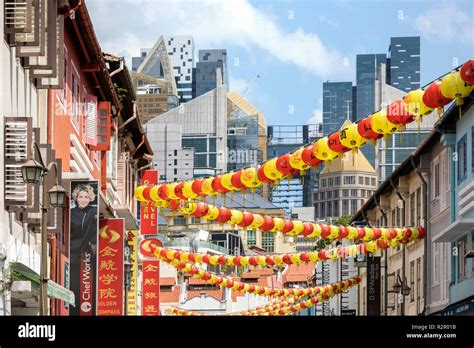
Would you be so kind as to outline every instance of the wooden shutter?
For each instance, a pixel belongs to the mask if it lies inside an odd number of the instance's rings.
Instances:
[[[111,125],[111,102],[98,102],[97,125],[97,145],[91,147],[91,149],[99,151],[106,151],[110,150]]]
[[[130,157],[128,152],[123,152],[125,153],[121,153],[120,157],[117,163],[117,192],[122,204],[126,204],[126,194],[128,183],[127,173],[127,169],[129,165],[129,159]]]
[[[4,197],[6,206],[26,205],[30,204],[28,194],[27,186],[23,181],[21,170],[21,166],[28,160],[31,151],[32,137],[32,119],[28,117],[6,117],[4,131],[4,152],[5,156],[4,169]]]
[[[85,131],[83,139],[86,144],[93,145],[97,145],[97,97],[92,95],[86,94],[86,113],[84,121],[85,121]]]

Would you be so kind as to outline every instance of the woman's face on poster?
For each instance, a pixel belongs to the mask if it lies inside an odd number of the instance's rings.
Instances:
[[[89,195],[88,192],[84,191],[80,191],[78,194],[77,199],[77,203],[79,208],[84,208],[88,206],[91,200]]]

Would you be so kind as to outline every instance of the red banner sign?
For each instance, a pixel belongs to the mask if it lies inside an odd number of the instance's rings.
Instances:
[[[124,219],[104,219],[99,221],[98,266],[98,283],[97,306],[97,315],[108,316],[112,315],[115,316],[123,315],[124,268]]]
[[[151,203],[141,203],[140,224],[140,231],[142,235],[154,235],[158,233],[157,226],[157,208]],[[158,181],[158,170],[144,170],[142,176],[141,185],[156,185]]]
[[[143,282],[142,287],[142,316],[156,316],[160,315],[159,302],[159,260],[143,260],[142,271]]]
[[[154,252],[157,247],[163,247],[163,244],[157,239],[144,239],[140,244],[140,252],[142,256],[150,258],[154,258]]]

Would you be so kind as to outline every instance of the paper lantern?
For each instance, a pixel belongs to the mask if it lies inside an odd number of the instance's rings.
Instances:
[[[324,224],[319,224],[319,225],[321,229],[321,236],[322,238],[326,238],[330,235],[331,231],[330,227],[328,225]]]
[[[422,227],[419,227],[418,230],[418,239],[421,239],[426,237],[426,229]]]
[[[405,125],[411,123],[415,121],[415,116],[409,113],[408,110],[407,105],[403,99],[399,99],[388,106],[386,110],[387,114],[387,118],[391,123],[396,124]]]
[[[284,227],[282,231],[281,231],[282,233],[286,233],[290,232],[293,228],[293,222],[289,219],[283,219],[284,221]]]
[[[213,189],[212,184],[214,178],[212,177],[210,177],[205,179],[204,180],[201,187],[202,193],[205,195],[215,195],[218,193]]]
[[[192,186],[193,182],[191,181],[186,181],[183,186],[182,191],[183,196],[187,199],[195,199],[198,195],[192,190]]]
[[[235,172],[232,176],[231,182],[233,186],[237,188],[239,190],[246,190],[246,187],[241,180],[241,175],[242,177],[243,170],[238,170],[240,171]]]
[[[241,175],[241,182],[248,188],[254,188],[258,187],[262,185],[262,183],[258,178],[257,171],[254,167],[251,167],[244,169]]]
[[[310,167],[303,161],[302,157],[302,153],[304,149],[305,148],[300,148],[294,152],[290,154],[290,160],[289,158],[290,166],[293,168],[302,171],[307,169]]]
[[[219,209],[218,207],[219,213],[219,214],[215,221],[221,223],[225,223],[231,218],[232,214],[230,210],[228,208],[224,207],[220,207]]]
[[[259,214],[253,214],[253,220],[251,224],[248,226],[252,229],[256,229],[260,227],[264,222],[264,217]]]
[[[341,144],[345,147],[351,149],[358,148],[366,144],[367,140],[360,135],[358,131],[357,124],[350,124],[342,129],[340,132],[339,137]]]
[[[471,85],[474,85],[474,59],[471,59],[462,65],[460,72],[461,79],[465,82]]]
[[[202,189],[202,185],[204,181],[203,179],[194,179],[192,183],[192,190],[196,195],[201,196],[203,195]]]
[[[410,92],[402,98],[406,104],[407,111],[418,119],[420,119],[425,116],[431,113],[433,109],[424,104],[423,99],[424,92],[421,88]]]
[[[397,131],[398,127],[394,124],[388,121],[387,117],[387,113],[386,109],[383,109],[371,115],[371,126],[373,131],[377,133],[385,135],[389,135],[394,133]]]
[[[317,224],[311,223],[313,226],[313,232],[309,235],[307,236],[310,238],[316,238],[321,236],[321,227]]]
[[[163,201],[158,195],[158,193],[159,185],[155,185],[153,186],[152,186],[149,192],[149,195],[152,201]]]
[[[336,152],[330,149],[328,145],[328,137],[326,137],[319,139],[314,145],[313,152],[316,157],[322,161],[329,161],[337,157],[338,156],[338,152]]]
[[[171,200],[173,201],[169,201],[168,208],[173,211],[177,210],[181,207],[183,206],[182,201],[176,200]]]
[[[348,231],[347,227],[341,225],[340,227],[339,225],[339,230],[338,239],[340,240],[344,239],[348,236],[349,232],[349,229]]]
[[[275,225],[274,222],[273,218],[269,216],[264,216],[263,219],[263,223],[260,227],[261,230],[264,231],[269,231],[273,229]]]
[[[234,172],[230,172],[222,175],[221,182],[221,184],[226,190],[231,191],[237,191],[238,189],[232,185],[232,182],[231,182]]]
[[[454,70],[442,78],[441,85],[440,89],[442,94],[447,98],[456,99],[456,105],[463,105],[463,98],[468,96],[473,90],[473,86],[462,80],[460,72],[458,70]]]
[[[188,198],[183,194],[183,190],[185,183],[186,182],[181,182],[177,184],[174,190],[175,195],[180,199],[182,199],[184,200]]]
[[[335,133],[331,134],[328,138],[328,145],[330,149],[336,152],[341,153],[345,152],[350,151],[350,148],[348,148],[342,145],[340,139],[340,131],[336,131]]]
[[[375,133],[372,129],[371,123],[372,117],[370,116],[360,120],[357,124],[357,128],[360,135],[366,139],[371,139],[374,143],[374,141],[383,137],[383,134]]]
[[[424,104],[431,108],[441,108],[449,103],[453,100],[445,97],[441,92],[441,81],[435,81],[428,86],[424,92],[423,99]]]
[[[142,196],[145,202],[151,202],[152,200],[150,196],[150,192],[152,187],[151,186],[147,186],[143,189],[142,194]]]
[[[209,206],[206,204],[199,202],[200,203],[196,203],[196,209],[192,215],[199,218],[202,217],[207,214],[208,210],[209,210]]]
[[[232,208],[231,213],[230,223],[233,225],[239,224],[242,220],[243,218],[243,214],[242,212],[238,210],[233,210]]]
[[[243,212],[243,217],[241,222],[237,224],[241,227],[246,227],[250,225],[253,221],[253,214],[248,212]]]
[[[276,217],[274,219],[273,217],[274,227],[272,230],[272,231],[279,232],[283,231],[283,230],[285,227],[285,221],[283,219]]]
[[[168,199],[167,184],[162,184],[158,189],[158,195],[162,200],[166,200]]]
[[[291,168],[290,161],[290,156],[289,154],[285,154],[280,156],[279,156],[276,162],[276,167],[279,172],[285,175],[289,175],[291,172],[292,166]]]
[[[272,179],[268,178],[265,174],[265,167],[264,169],[265,164],[261,166],[260,166],[257,172],[258,179],[263,183],[272,183],[273,181]]]
[[[180,198],[176,196],[175,191],[176,186],[177,188],[178,183],[174,182],[175,183],[168,184],[167,187],[167,194],[169,198],[169,199],[176,200]]]
[[[219,175],[215,177],[214,177],[212,181],[212,186],[213,190],[222,194],[229,192],[222,184],[221,179],[222,181],[222,177],[223,176]]]
[[[271,180],[276,181],[280,179],[284,176],[284,173],[278,170],[277,167],[277,158],[273,158],[263,164],[264,169],[263,169],[265,176]]]
[[[314,225],[312,223],[308,223],[306,222],[304,223],[303,224],[303,230],[301,234],[304,236],[307,236],[311,234],[314,230]]]
[[[134,192],[134,196],[137,200],[145,202],[143,201],[145,201],[143,197],[143,190],[147,187],[143,185],[135,188]]]
[[[218,216],[219,214],[219,210],[216,206],[212,205],[208,205],[208,211],[204,216],[205,219],[207,220],[211,220],[211,221],[215,220]]]
[[[303,232],[304,228],[303,222],[297,220],[293,220],[292,223],[293,223],[293,227],[291,231],[289,232],[293,235],[298,235]]]
[[[181,208],[180,206],[179,211],[185,215],[189,215],[193,214],[196,210],[197,209],[197,205],[195,202],[187,201],[189,202],[185,202],[185,203]]]
[[[322,162],[313,154],[314,147],[313,145],[309,145],[303,149],[301,157],[302,159],[308,166],[312,167],[316,167]]]

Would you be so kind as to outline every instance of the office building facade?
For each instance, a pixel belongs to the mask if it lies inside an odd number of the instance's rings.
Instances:
[[[217,79],[216,74],[218,69],[220,69],[221,79],[224,83],[228,85],[227,58],[227,51],[224,49],[209,49],[205,50],[199,50],[199,60],[196,64],[194,80],[194,97],[197,97],[217,87]]]
[[[340,129],[345,120],[353,120],[353,89],[352,82],[325,82],[323,85],[323,135],[326,136]]]
[[[418,89],[420,86],[420,37],[392,37],[390,42],[389,51],[389,61],[391,63],[387,66],[389,71],[387,75],[387,83],[405,92]]]

